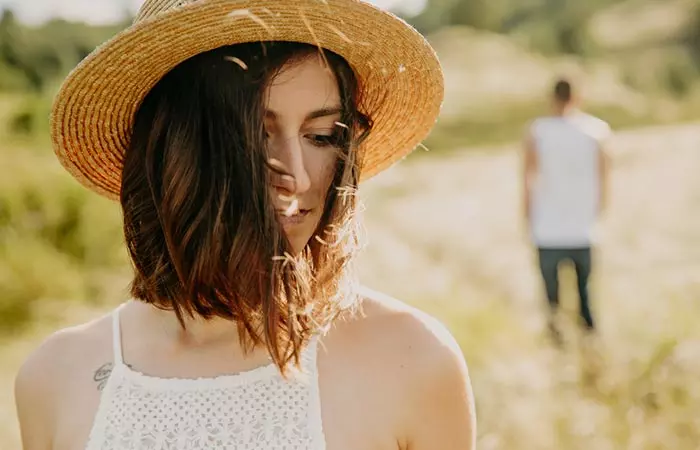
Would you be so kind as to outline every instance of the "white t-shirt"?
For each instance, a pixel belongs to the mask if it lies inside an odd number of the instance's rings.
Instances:
[[[532,238],[539,248],[573,248],[590,246],[592,242],[592,234],[597,216],[599,197],[599,170],[600,144],[610,136],[611,130],[607,123],[593,116],[580,112],[576,112],[562,117],[557,116],[540,118],[534,121],[530,129],[538,161],[538,171],[530,197]]]

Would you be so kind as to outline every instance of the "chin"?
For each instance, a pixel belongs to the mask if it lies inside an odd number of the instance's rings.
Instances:
[[[310,242],[314,234],[312,229],[307,233],[303,232],[299,233],[294,236],[288,236],[289,244],[291,247],[293,256],[296,256],[303,252],[304,250]]]
[[[283,227],[291,248],[291,253],[295,256],[301,254],[313,237],[318,225],[320,218],[318,217],[309,217],[305,222],[294,225]]]
[[[289,236],[288,239],[294,256],[298,255],[303,252],[306,247],[311,239],[311,234],[303,236]]]

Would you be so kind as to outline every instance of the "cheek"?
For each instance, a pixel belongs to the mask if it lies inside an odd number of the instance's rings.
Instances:
[[[311,158],[310,164],[313,168],[310,172],[313,178],[313,183],[316,187],[316,189],[321,195],[325,196],[333,180],[336,171],[337,153],[332,150],[325,149],[327,150],[314,152]]]

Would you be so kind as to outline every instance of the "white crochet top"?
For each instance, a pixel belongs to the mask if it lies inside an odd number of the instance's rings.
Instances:
[[[316,359],[317,338],[313,338],[302,354],[302,372],[296,371],[286,381],[280,374],[276,366],[272,364],[238,374],[195,379],[158,378],[134,371],[123,362],[120,331],[119,312],[119,307],[113,312],[114,368],[103,390],[86,450],[198,450],[210,449],[241,450],[324,450],[325,444],[322,426]]]

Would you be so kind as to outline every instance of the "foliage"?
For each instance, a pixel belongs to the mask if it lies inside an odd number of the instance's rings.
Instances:
[[[0,70],[3,75],[0,89],[22,88],[36,92],[41,92],[49,87],[52,82],[64,75],[99,44],[118,31],[125,24],[119,24],[112,26],[91,26],[80,23],[73,23],[58,19],[53,20],[39,27],[28,27],[18,22],[14,14],[9,10],[3,10],[0,19]],[[4,77],[5,70],[10,74],[9,81]]]
[[[23,148],[21,144],[7,145],[8,139],[0,151],[0,165],[3,169],[3,175],[0,179],[0,330],[7,332],[20,328],[31,320],[34,305],[47,300],[84,300],[99,286],[101,271],[111,267],[124,267],[126,260],[122,245],[118,207],[84,189],[63,170],[53,156]]]

